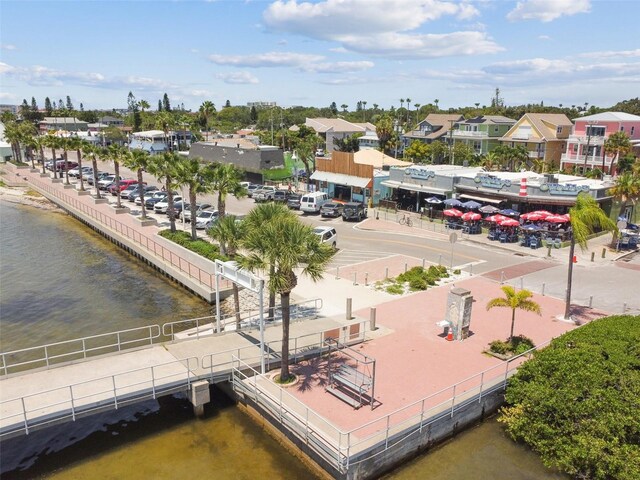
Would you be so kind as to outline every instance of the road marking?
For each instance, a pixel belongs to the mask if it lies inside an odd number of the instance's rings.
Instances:
[[[378,239],[376,241],[395,244],[400,245],[422,248],[440,253],[451,255],[451,248],[440,248],[421,245],[417,245],[414,243],[392,240]],[[473,261],[478,261],[482,260],[476,257],[470,256],[454,251],[454,256],[458,258],[464,258]],[[356,237],[352,237],[343,235],[342,238],[358,241],[363,240]],[[388,233],[386,232],[376,232],[379,233]]]

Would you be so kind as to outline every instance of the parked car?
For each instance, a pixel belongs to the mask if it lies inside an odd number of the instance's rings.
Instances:
[[[288,199],[293,195],[293,193],[287,190],[276,190],[274,193],[273,197],[273,201],[277,203],[287,203]]]
[[[55,167],[57,172],[64,172],[65,168],[69,171],[78,167],[78,163],[77,162],[69,161],[66,162],[66,168],[64,160],[60,160],[56,162]]]
[[[363,203],[359,202],[349,202],[344,204],[342,214],[343,221],[350,220],[355,220],[360,221],[367,217],[367,210]]]
[[[108,186],[115,182],[116,176],[117,175],[111,174],[105,176],[101,179],[99,179],[98,184],[98,188],[101,190],[106,190]],[[119,180],[123,180],[122,176]]]
[[[312,193],[308,193],[303,196],[300,201],[300,208],[303,212],[308,213],[319,213],[323,204],[329,201],[327,193],[321,192],[314,192]]]
[[[145,206],[149,209],[153,209],[156,203],[167,199],[168,195],[166,191],[155,191],[147,197],[145,195]]]
[[[300,204],[301,196],[297,194],[293,194],[288,197],[286,204],[288,208],[291,209],[299,210],[300,208]]]
[[[247,187],[247,194],[249,198],[252,198],[254,192],[260,189],[264,186],[256,184],[252,184]]]
[[[335,228],[330,227],[325,227],[321,226],[319,227],[315,227],[313,231],[320,239],[321,242],[330,244],[333,248],[337,248],[337,233]]]
[[[199,213],[207,209],[211,209],[212,205],[207,203],[197,203],[196,206],[196,217],[197,217]],[[191,211],[189,205],[181,214],[181,218],[184,217],[185,222],[190,223],[191,219]]]
[[[83,174],[86,172],[92,171],[92,167],[87,166],[83,166],[81,170],[77,165],[76,167],[68,171],[70,177],[79,178],[81,174]]]
[[[127,188],[132,185],[137,185],[137,180],[129,179],[121,179],[118,185],[115,184],[115,180],[113,185],[109,186],[107,190],[113,195],[117,195],[117,188],[119,185],[119,191],[121,192]]]
[[[277,189],[273,186],[264,186],[259,190],[253,192],[253,198],[255,202],[265,202],[274,200],[274,195]]]
[[[218,219],[218,210],[208,209],[210,210],[201,210],[196,217],[195,221],[196,225],[196,229],[207,229],[211,227]]]
[[[322,205],[320,212],[322,217],[329,217],[336,218],[342,215],[343,208],[343,204],[335,202],[327,202]]]
[[[127,197],[130,202],[135,202],[135,200],[140,198],[140,190],[137,183],[136,183],[133,189],[134,190],[130,190]],[[152,194],[154,192],[158,190],[158,187],[154,185],[146,185],[143,187],[145,196],[148,193]]]
[[[107,176],[112,175],[114,174],[107,172],[98,172],[98,182]],[[93,185],[94,181],[94,179],[93,174],[89,176],[88,175],[87,182],[91,185]]]
[[[161,201],[157,202],[154,206],[154,209],[155,213],[167,213],[168,204],[167,199],[168,198],[166,198]],[[180,202],[182,201],[182,197],[180,196],[174,196],[173,199],[174,202]],[[175,204],[174,206],[174,212],[175,210]]]

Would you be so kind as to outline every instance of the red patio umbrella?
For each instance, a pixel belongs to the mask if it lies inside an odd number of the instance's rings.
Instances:
[[[501,226],[510,227],[519,226],[519,222],[517,220],[508,218],[506,219],[501,221],[500,224]]]
[[[466,212],[461,217],[463,221],[476,221],[481,219],[481,215],[479,213],[471,212]]]
[[[570,221],[568,218],[563,215],[552,215],[545,218],[546,223],[547,222],[554,223],[565,223]]]
[[[443,215],[450,217],[460,217],[464,214],[461,211],[454,208],[450,209],[447,209],[443,211]]]
[[[541,215],[545,217],[553,215],[552,213],[545,210],[538,210],[530,213],[533,213]]]
[[[523,215],[520,217],[522,218],[529,221],[537,221],[542,220],[546,218],[547,217],[538,213],[531,212]]]
[[[497,215],[493,215],[485,218],[486,221],[494,223],[498,223],[502,221],[507,219],[508,218],[502,215],[498,214]]]

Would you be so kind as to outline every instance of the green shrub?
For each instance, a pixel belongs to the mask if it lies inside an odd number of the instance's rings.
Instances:
[[[453,272],[454,275],[459,275],[461,272],[461,270],[459,269],[455,269]]]
[[[159,232],[159,235],[173,242],[198,254],[203,257],[213,261],[217,259],[223,260],[223,261],[228,259],[220,254],[219,248],[218,246],[201,239],[193,241],[189,233],[182,231],[178,231],[173,233],[169,230],[164,230]]]
[[[426,290],[428,286],[426,281],[422,278],[413,278],[409,283],[410,289],[414,291],[422,290]]]
[[[527,337],[523,335],[514,336],[511,340],[510,345],[510,349],[515,355],[519,355],[531,349],[535,346],[532,340]]]
[[[508,342],[500,340],[493,340],[489,345],[489,350],[492,352],[503,355],[507,354],[510,350],[510,346]]]
[[[526,443],[540,455],[545,465],[557,468],[576,478],[599,480],[634,480],[640,478],[640,330],[640,316],[621,315],[599,319],[554,339],[549,346],[536,353],[532,359],[524,363],[510,380],[505,397],[507,405],[503,410],[499,421],[505,424],[512,438]]]
[[[392,284],[386,287],[386,292],[391,294],[398,295],[404,293],[404,290],[402,286],[398,284]]]

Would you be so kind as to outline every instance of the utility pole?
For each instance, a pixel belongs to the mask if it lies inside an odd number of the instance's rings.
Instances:
[[[452,165],[454,164],[453,151],[452,146],[453,148],[453,141],[452,137],[453,131],[453,126],[455,122],[454,120],[449,120],[450,125],[449,134],[449,156],[450,164]]]
[[[589,151],[591,136],[591,127],[593,124],[593,122],[587,122],[586,130],[587,136],[586,150],[584,156],[585,154],[585,156],[582,175],[586,174]]]

